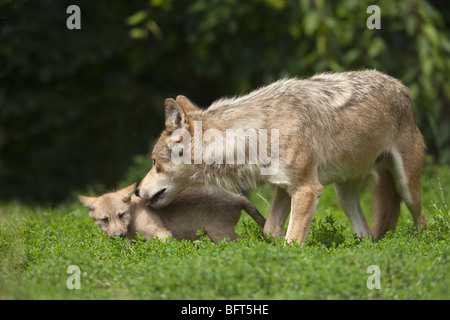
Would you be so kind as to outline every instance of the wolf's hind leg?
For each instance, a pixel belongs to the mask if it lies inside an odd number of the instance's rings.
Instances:
[[[421,194],[420,190],[422,169],[423,165],[423,154],[424,144],[420,134],[414,141],[412,144],[408,146],[407,151],[405,146],[399,146],[399,152],[395,151],[392,152],[392,162],[390,163],[390,167],[395,183],[397,191],[401,196],[409,210],[413,218],[416,227],[423,226],[426,230],[427,226],[424,217],[421,211]]]
[[[377,178],[372,187],[371,195],[373,202],[373,211],[372,213],[373,225],[372,229],[374,234],[375,240],[379,240],[386,232],[395,228],[399,216],[401,197],[396,188],[393,176],[390,171],[386,167],[376,168]]]

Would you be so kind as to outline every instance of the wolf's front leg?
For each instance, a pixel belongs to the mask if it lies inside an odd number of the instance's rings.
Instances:
[[[294,240],[302,244],[304,243],[308,233],[314,213],[315,208],[322,193],[323,186],[318,182],[305,183],[295,189],[292,193],[292,199],[291,204],[292,210],[287,232],[286,237],[287,242],[289,243]]]
[[[284,238],[286,234],[283,228],[285,222],[290,212],[291,208],[291,198],[285,189],[279,187],[275,187],[274,192],[273,200],[270,209],[263,231],[265,236],[269,236],[280,237]]]

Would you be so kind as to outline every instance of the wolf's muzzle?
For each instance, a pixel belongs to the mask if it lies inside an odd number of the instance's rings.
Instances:
[[[119,238],[124,239],[126,235],[126,232],[122,232],[122,233],[112,235],[111,234],[110,239],[116,240],[115,239]]]
[[[164,188],[162,189],[155,194],[150,200],[150,204],[153,204],[157,202],[159,198],[163,195],[166,190],[166,188]]]

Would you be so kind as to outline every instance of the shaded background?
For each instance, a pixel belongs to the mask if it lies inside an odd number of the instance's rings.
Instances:
[[[0,200],[14,200],[49,203],[59,202],[71,197],[74,191],[88,188],[107,189],[141,178],[152,164],[146,156],[163,127],[163,100],[182,93],[201,106],[206,107],[218,97],[242,94],[285,76],[307,77],[319,72],[375,68],[402,80],[411,90],[417,121],[426,139],[429,153],[437,163],[450,163],[450,10],[445,1],[408,0],[402,1],[380,1],[376,3],[381,9],[381,30],[370,30],[366,27],[367,7],[373,3],[367,0],[324,1],[320,0],[262,0],[236,1],[179,0],[123,1],[0,0]],[[81,30],[68,30],[66,7],[76,3],[81,9]]]

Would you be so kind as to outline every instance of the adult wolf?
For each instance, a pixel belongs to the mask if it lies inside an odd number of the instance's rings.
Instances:
[[[278,236],[285,236],[288,241],[295,240],[301,243],[305,241],[315,209],[324,185],[333,184],[341,206],[351,223],[354,233],[360,236],[370,236],[371,232],[360,207],[359,194],[362,183],[370,173],[376,176],[372,192],[374,203],[374,235],[377,240],[395,226],[398,217],[401,199],[405,202],[412,215],[415,225],[426,225],[421,209],[420,190],[420,180],[423,163],[424,144],[422,135],[416,125],[409,90],[399,81],[374,69],[356,72],[330,73],[319,74],[308,79],[283,79],[241,97],[220,99],[204,110],[196,107],[184,96],[165,100],[166,127],[153,149],[153,167],[141,183],[136,194],[147,200],[155,207],[167,205],[180,191],[192,184],[217,184],[239,188],[252,188],[260,179],[275,184],[274,196],[263,233]],[[229,129],[279,130],[277,165],[278,171],[269,175],[262,175],[260,169],[268,165],[261,159],[251,165],[248,160],[243,164],[214,163],[210,158],[215,155],[211,153],[204,155],[203,162],[174,164],[172,157],[188,150],[179,145],[187,141],[194,157],[194,146],[199,144],[195,124],[201,123],[202,133],[209,129],[224,133]],[[226,146],[214,150],[229,155],[234,144]],[[286,235],[282,228],[291,210],[291,214]],[[273,150],[274,142],[270,139],[269,150]]]

